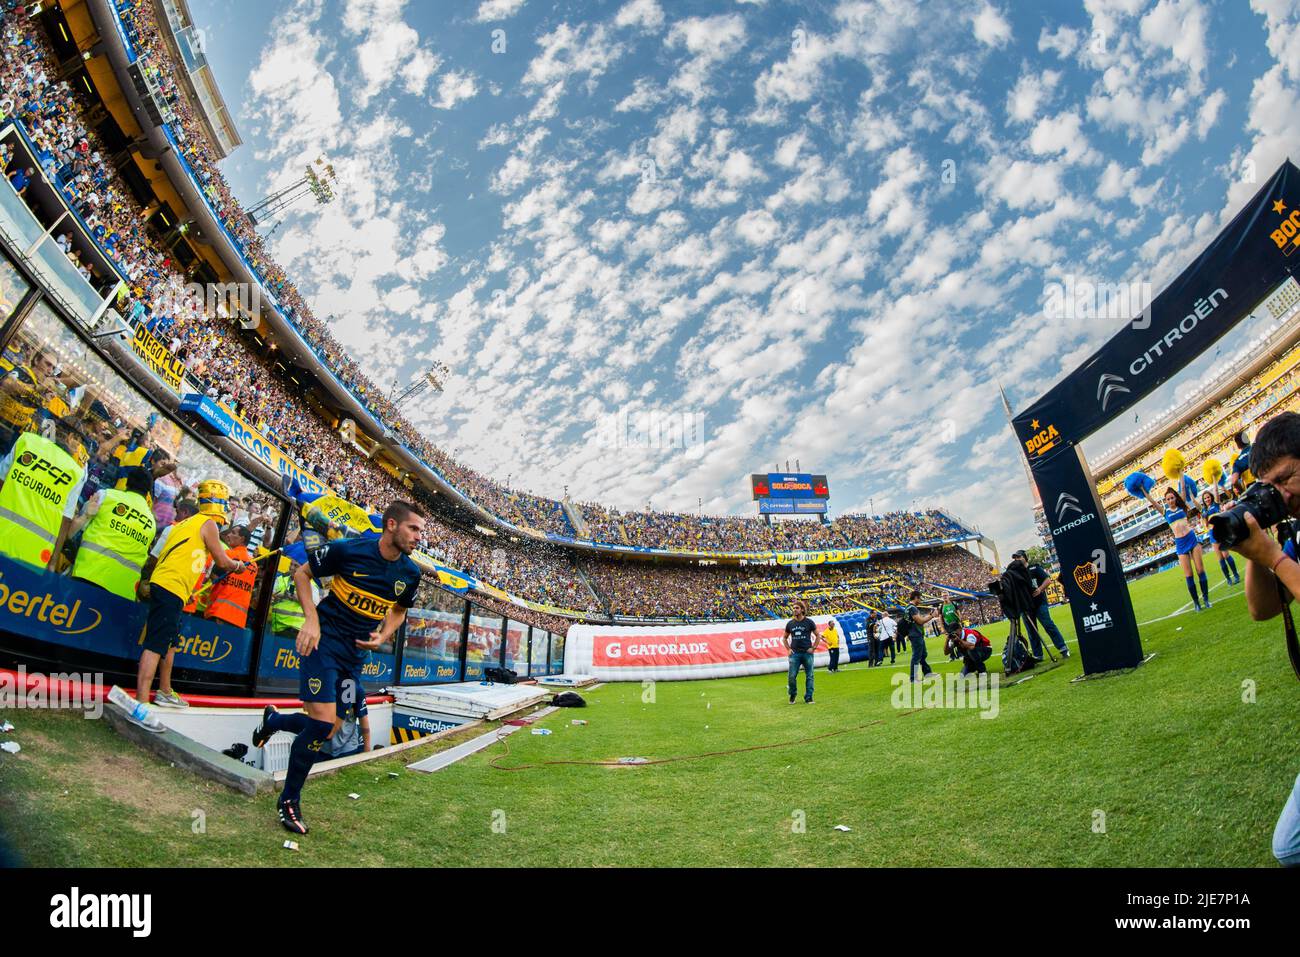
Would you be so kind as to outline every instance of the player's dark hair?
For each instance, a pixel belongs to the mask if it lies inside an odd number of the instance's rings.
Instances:
[[[426,517],[425,513],[417,506],[411,503],[403,501],[395,501],[386,508],[382,516],[383,530],[387,530],[389,521],[393,521],[400,525],[412,514],[422,518]]]
[[[1267,422],[1259,431],[1250,452],[1250,469],[1257,477],[1269,470],[1282,458],[1288,456],[1300,458],[1300,414],[1288,411],[1279,414]]]
[[[1171,487],[1166,489],[1163,497],[1167,497],[1170,493],[1175,497],[1178,507],[1185,513],[1190,514],[1188,505],[1181,494],[1175,488]]]

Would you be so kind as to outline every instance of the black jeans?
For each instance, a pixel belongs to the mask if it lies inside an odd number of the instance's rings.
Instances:
[[[829,668],[830,671],[837,671],[840,654],[840,649],[838,647],[829,649],[829,657],[830,655]]]

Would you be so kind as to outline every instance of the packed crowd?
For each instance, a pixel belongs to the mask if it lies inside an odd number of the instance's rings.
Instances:
[[[1174,558],[1174,547],[1173,540],[1166,527],[1162,525],[1154,531],[1141,536],[1121,546],[1119,550],[1122,565],[1126,572],[1132,570],[1142,563],[1160,556],[1167,556],[1171,562]]]
[[[844,612],[893,600],[915,586],[945,586],[984,593],[992,576],[990,567],[960,547],[951,546],[923,553],[883,557],[864,563],[802,567],[759,565],[664,564],[644,560],[580,559],[581,565],[609,613],[617,617],[647,618],[678,617],[729,620],[741,620],[784,616],[795,598],[804,597],[815,614]],[[989,614],[996,608],[996,602],[990,603]]]
[[[806,549],[881,548],[968,534],[957,522],[935,509],[924,512],[899,511],[876,516],[850,513],[827,522],[807,519],[766,522],[761,517],[718,517],[649,511],[621,512],[593,503],[584,503],[578,507],[595,540],[647,547],[710,551],[745,552]]]

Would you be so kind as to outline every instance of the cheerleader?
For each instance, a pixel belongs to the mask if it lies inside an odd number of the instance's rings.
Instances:
[[[1208,594],[1208,582],[1203,565],[1203,551],[1189,518],[1187,505],[1182,496],[1173,488],[1168,488],[1164,494],[1163,518],[1170,527],[1174,537],[1175,550],[1184,574],[1187,587],[1198,612],[1202,610],[1202,603],[1197,594],[1191,567],[1195,565],[1205,609],[1211,607]]]
[[[1240,577],[1231,553],[1215,540],[1213,528],[1209,521],[1210,517],[1222,511],[1213,492],[1207,489],[1201,495],[1201,511],[1206,521],[1208,536],[1212,544],[1227,583],[1231,585],[1240,583]]]

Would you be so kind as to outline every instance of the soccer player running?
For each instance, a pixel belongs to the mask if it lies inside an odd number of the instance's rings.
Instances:
[[[305,713],[286,715],[267,705],[261,725],[253,732],[253,746],[262,747],[276,731],[296,733],[283,790],[278,801],[278,814],[284,828],[299,835],[309,832],[300,809],[301,791],[313,764],[327,755],[322,750],[342,724],[341,714],[361,707],[361,667],[366,654],[392,638],[414,603],[421,572],[410,556],[422,534],[426,518],[415,505],[396,501],[384,511],[380,537],[335,540],[308,553],[308,560],[294,572],[294,581],[304,618],[295,646],[300,657],[300,693]],[[332,577],[328,592],[318,606],[312,600],[312,581]]]

